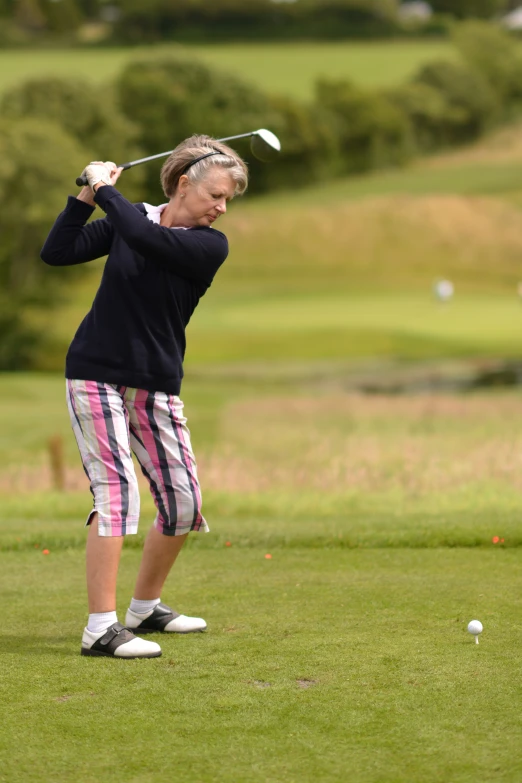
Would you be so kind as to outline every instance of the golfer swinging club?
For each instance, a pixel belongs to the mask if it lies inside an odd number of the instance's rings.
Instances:
[[[160,601],[166,579],[190,531],[208,531],[208,525],[202,515],[200,486],[180,394],[186,341],[184,332],[192,313],[228,254],[227,237],[211,226],[226,210],[227,202],[246,191],[248,177],[246,165],[233,149],[208,137],[195,135],[178,145],[162,166],[161,183],[168,202],[162,205],[131,204],[114,188],[122,170],[113,163],[92,162],[84,171],[88,183],[57,218],[40,255],[48,265],[63,266],[85,263],[108,254],[100,286],[91,308],[72,341],[66,359],[67,399],[72,425],[95,504],[89,515],[86,558],[89,619],[82,638],[81,655],[126,658],[150,658],[162,655],[160,645],[134,635],[148,632],[183,633],[205,630],[205,620],[181,615]],[[115,615],[117,574],[124,535],[137,533],[140,497],[130,450],[135,454],[149,485],[158,512],[146,539],[135,589],[123,626]],[[85,224],[97,205],[107,214],[104,218]]]

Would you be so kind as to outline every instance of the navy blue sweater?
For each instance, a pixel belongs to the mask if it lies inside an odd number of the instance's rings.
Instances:
[[[70,196],[65,210],[59,215],[42,249],[41,257],[45,263],[55,266],[75,265],[108,255],[100,285],[91,309],[80,325],[67,353],[66,378],[98,381],[178,395],[180,391],[186,342],[185,329],[194,310],[228,253],[227,238],[220,232],[204,226],[185,230],[162,227],[149,219],[142,204],[132,205],[112,185],[98,188],[94,201],[106,212],[106,217],[85,225],[95,208]]]

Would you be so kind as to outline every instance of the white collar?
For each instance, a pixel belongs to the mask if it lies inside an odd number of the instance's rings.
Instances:
[[[167,207],[167,203],[158,206],[154,206],[144,202],[143,204],[146,210],[147,216],[152,222],[159,224],[162,212]]]
[[[157,224],[160,224],[161,215],[164,210],[168,205],[167,203],[162,204],[158,206],[154,206],[147,203],[143,201],[143,204],[146,210],[147,216],[151,221]],[[180,230],[189,230],[189,227],[175,226],[170,228],[173,230],[177,229]]]
[[[154,206],[147,203],[143,202],[148,218],[153,222],[160,225],[161,214],[168,205],[168,203],[165,203],[158,206]],[[189,230],[190,227],[176,226],[175,227],[171,227],[172,229]]]

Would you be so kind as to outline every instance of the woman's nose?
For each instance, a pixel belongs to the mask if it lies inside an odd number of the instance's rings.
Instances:
[[[226,200],[224,199],[218,203],[217,208],[218,209],[220,213],[225,214],[227,210]]]

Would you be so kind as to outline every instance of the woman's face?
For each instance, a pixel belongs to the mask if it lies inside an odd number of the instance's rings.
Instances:
[[[233,198],[235,191],[235,183],[228,171],[218,166],[213,166],[208,171],[205,178],[198,183],[191,183],[185,175],[181,177],[178,189],[182,199],[183,209],[190,224],[194,226],[210,226],[222,215],[226,213],[227,203]]]

